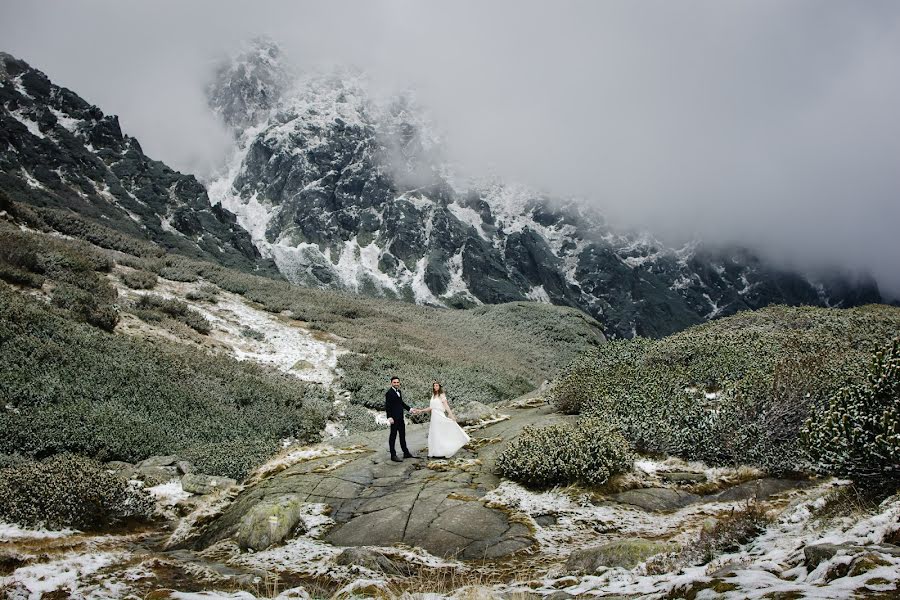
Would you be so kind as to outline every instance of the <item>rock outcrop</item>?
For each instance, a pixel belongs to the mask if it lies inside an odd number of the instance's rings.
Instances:
[[[566,418],[551,413],[549,408],[510,409],[511,417],[471,432],[473,439],[489,439],[493,442],[464,449],[451,460],[429,460],[426,456],[427,425],[408,425],[408,446],[422,457],[398,463],[389,461],[384,430],[359,435],[343,440],[340,445],[354,448],[353,453],[340,451],[300,462],[245,487],[218,518],[199,530],[181,545],[197,549],[206,548],[226,538],[236,538],[243,546],[256,548],[275,543],[287,535],[296,521],[292,507],[302,503],[326,504],[335,523],[323,538],[339,547],[389,546],[400,543],[420,547],[436,555],[473,559],[501,557],[532,546],[534,540],[528,525],[510,520],[506,511],[487,505],[481,498],[498,484],[498,480],[492,472],[495,457],[505,441],[517,435],[526,425],[538,422],[547,423]],[[270,536],[266,520],[277,513],[278,531]],[[360,559],[348,555],[347,561]]]

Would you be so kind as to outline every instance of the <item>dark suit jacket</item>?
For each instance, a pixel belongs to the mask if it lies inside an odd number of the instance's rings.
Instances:
[[[394,418],[395,422],[403,419],[403,410],[409,411],[410,407],[403,402],[401,395],[392,387],[387,390],[385,397],[385,411],[388,418]]]

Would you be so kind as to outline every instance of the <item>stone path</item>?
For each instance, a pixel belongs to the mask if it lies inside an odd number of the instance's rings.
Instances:
[[[464,559],[497,558],[533,545],[535,541],[527,525],[510,521],[506,512],[486,506],[481,497],[498,485],[499,480],[492,472],[496,457],[503,447],[527,425],[538,423],[542,425],[569,419],[553,413],[548,405],[535,408],[506,408],[501,411],[510,418],[470,431],[474,444],[462,450],[450,461],[426,459],[427,424],[407,426],[407,437],[410,450],[423,458],[391,463],[387,447],[387,431],[377,431],[332,441],[335,446],[346,447],[357,445],[365,448],[365,452],[323,457],[299,463],[244,489],[221,515],[206,526],[188,545],[196,549],[205,548],[223,539],[237,535],[246,525],[248,517],[261,504],[284,504],[291,501],[328,504],[331,508],[330,517],[336,522],[324,539],[338,546],[388,546],[399,543],[420,547],[436,555]]]

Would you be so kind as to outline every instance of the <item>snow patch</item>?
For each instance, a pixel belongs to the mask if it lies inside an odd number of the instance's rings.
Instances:
[[[549,304],[552,303],[549,296],[542,285],[532,287],[526,294],[526,297],[533,301],[545,303]]]

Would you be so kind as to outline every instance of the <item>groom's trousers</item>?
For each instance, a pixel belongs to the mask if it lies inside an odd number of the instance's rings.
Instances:
[[[402,415],[398,418],[394,417],[394,423],[391,424],[389,438],[389,445],[391,456],[396,458],[395,441],[398,435],[401,449],[405,455],[411,454],[410,453],[407,447],[405,435],[405,420]]]

